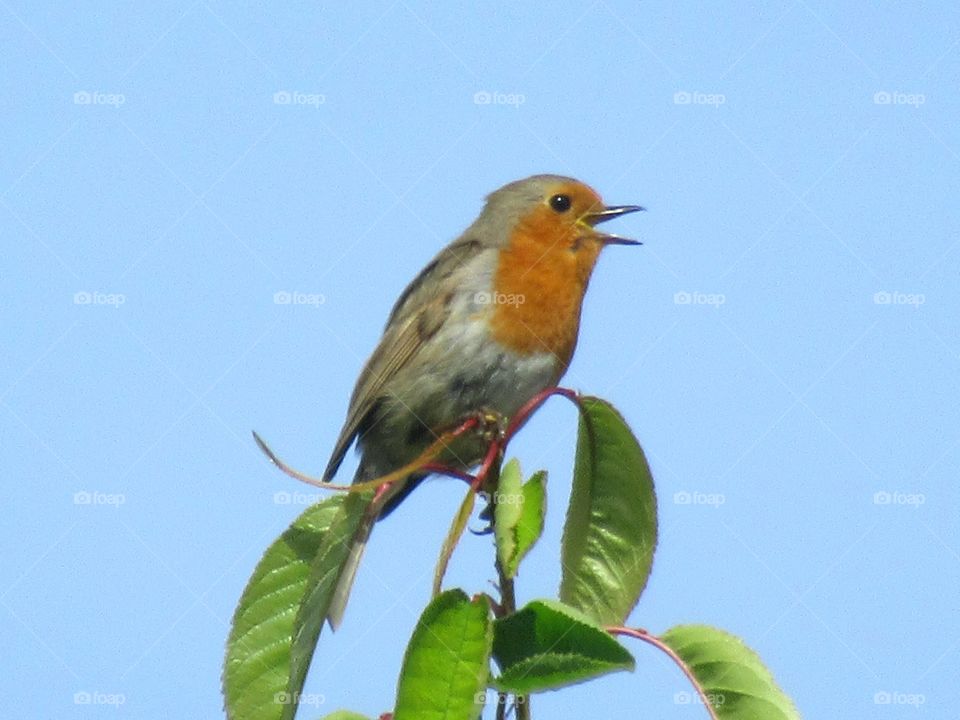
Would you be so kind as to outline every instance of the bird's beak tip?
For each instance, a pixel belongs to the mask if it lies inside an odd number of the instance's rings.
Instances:
[[[633,239],[621,237],[616,235],[605,234],[600,237],[605,245],[620,245],[635,246],[644,245],[641,241]]]
[[[636,212],[645,211],[644,207],[636,205],[622,205],[620,206],[606,206],[599,210],[592,212],[587,215],[587,220],[592,224],[599,224],[624,215]]]
[[[624,205],[620,206],[607,206],[600,210],[589,214],[586,219],[593,226],[630,213],[645,211],[644,207],[636,205]],[[604,244],[633,245],[642,245],[642,242],[612,234],[601,233],[601,239]]]

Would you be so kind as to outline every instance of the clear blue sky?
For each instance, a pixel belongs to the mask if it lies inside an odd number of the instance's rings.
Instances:
[[[222,712],[218,677],[231,612],[263,548],[305,507],[310,491],[270,467],[249,439],[255,428],[295,467],[319,472],[327,460],[354,381],[396,295],[431,256],[474,218],[487,191],[539,171],[569,174],[591,183],[610,203],[640,203],[650,211],[619,221],[617,231],[643,239],[643,248],[611,248],[601,260],[588,295],[579,349],[565,384],[610,399],[628,418],[650,456],[660,496],[661,541],[650,585],[630,622],[657,632],[679,622],[706,621],[738,633],[758,650],[807,717],[954,718],[960,662],[960,122],[960,14],[951,2],[849,8],[809,0],[712,5],[605,1],[538,5],[396,2],[278,4],[198,2],[72,4],[2,0],[0,4],[0,426],[5,522],[0,523],[0,643],[8,656],[0,677],[0,704],[21,718],[210,718]],[[433,558],[464,488],[440,479],[426,485],[375,534],[341,633],[323,636],[306,689],[316,700],[305,719],[345,706],[374,715],[391,707],[402,650],[428,594]],[[703,718],[679,672],[647,647],[635,646],[638,670],[535,699],[535,717]],[[527,561],[517,587],[522,600],[556,593],[557,547],[569,485],[576,413],[554,400],[513,446],[527,471],[549,469],[551,513],[546,537]],[[469,538],[454,559],[449,583],[482,592],[492,576],[488,538]],[[275,304],[278,291],[314,296],[307,304]]]

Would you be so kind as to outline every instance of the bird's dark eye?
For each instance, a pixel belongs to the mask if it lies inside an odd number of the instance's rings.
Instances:
[[[571,205],[571,199],[569,195],[563,194],[556,194],[549,199],[550,208],[559,213],[563,213],[570,209]]]

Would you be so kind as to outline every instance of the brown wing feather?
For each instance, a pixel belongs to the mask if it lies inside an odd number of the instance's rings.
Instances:
[[[348,414],[324,474],[324,480],[328,481],[333,477],[364,421],[383,394],[385,385],[416,355],[424,343],[441,327],[449,312],[449,302],[452,296],[444,281],[460,267],[478,254],[482,248],[481,243],[473,238],[461,237],[438,254],[404,290],[391,312],[383,337],[362,370],[351,398]]]

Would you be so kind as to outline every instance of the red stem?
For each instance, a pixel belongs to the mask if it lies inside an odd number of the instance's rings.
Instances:
[[[503,435],[503,442],[504,446],[528,419],[530,415],[542,405],[548,399],[554,395],[560,395],[570,400],[579,406],[579,396],[574,390],[555,386],[541,391],[528,401],[515,413]]]
[[[474,475],[450,466],[438,463],[429,463],[419,468],[418,472],[422,471],[426,473],[439,474],[445,475],[465,481],[469,484],[475,480]]]
[[[677,653],[659,638],[640,628],[631,628],[620,626],[611,626],[604,629],[612,635],[623,635],[635,638],[652,645],[668,655],[683,672],[694,687],[701,699],[702,703],[709,713],[711,720],[720,720],[716,713],[705,691],[688,666]]]
[[[506,445],[506,438],[496,438],[490,442],[486,455],[471,484],[471,490],[476,493],[482,486],[484,481],[492,466],[503,450]]]

